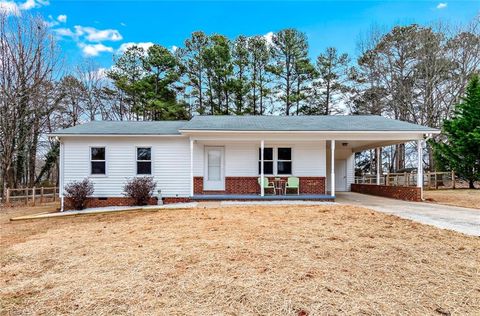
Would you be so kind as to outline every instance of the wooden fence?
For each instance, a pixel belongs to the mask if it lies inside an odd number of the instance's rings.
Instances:
[[[449,188],[454,189],[458,187],[463,187],[464,183],[457,178],[454,172],[425,172],[423,178],[424,188],[427,189]],[[403,173],[389,173],[380,175],[380,185],[397,186],[417,186],[417,173],[411,173],[405,172]],[[377,184],[377,175],[366,174],[366,175],[355,177],[355,183],[360,184]]]
[[[26,205],[35,205],[39,203],[54,202],[58,200],[59,194],[59,187],[34,187],[32,188],[21,188],[15,189],[7,188],[5,193],[5,197],[1,199],[2,204],[13,205],[23,204]]]

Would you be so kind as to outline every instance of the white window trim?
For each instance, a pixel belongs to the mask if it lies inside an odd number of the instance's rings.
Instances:
[[[271,174],[264,173],[264,175],[269,176],[279,176],[284,177],[293,176],[294,174],[294,163],[293,165],[294,150],[293,146],[285,145],[277,145],[275,146],[265,146],[264,149],[271,148],[273,152],[272,156],[273,160],[265,160],[264,158],[264,162],[268,162],[272,161],[273,163],[273,173]],[[278,174],[278,162],[281,161],[290,161],[292,164],[292,173],[290,174]],[[291,152],[291,160],[278,160],[278,148],[290,148]],[[258,159],[258,163],[260,163],[260,159]],[[260,147],[257,149],[260,150]],[[257,173],[260,175],[260,172]]]
[[[135,149],[135,174],[138,176],[153,176],[153,170],[154,172],[153,163],[153,147],[151,146],[146,145],[144,146],[136,146]],[[151,170],[150,174],[139,174],[138,171],[138,162],[150,162]],[[138,160],[138,148],[149,148],[150,150],[150,160]]]
[[[267,147],[264,147],[264,153],[266,148],[267,149],[271,148],[272,150],[272,160],[268,160],[264,159],[264,163],[267,162],[272,162],[272,174],[266,173],[263,174],[269,176],[274,176],[275,174],[275,148],[271,146]],[[261,158],[258,158],[258,163],[261,163]],[[258,151],[259,154],[261,149],[261,148],[259,146]],[[258,171],[258,175],[260,175],[260,171]],[[257,167],[258,169],[258,166]]]
[[[108,175],[108,166],[107,162],[108,158],[107,153],[107,146],[103,145],[96,145],[92,146],[89,146],[89,154],[88,152],[89,158],[89,163],[90,173],[90,177],[107,177]],[[92,162],[104,162],[105,164],[105,173],[103,174],[93,174],[92,171]],[[95,148],[104,148],[105,155],[105,159],[103,160],[92,160],[92,149]]]

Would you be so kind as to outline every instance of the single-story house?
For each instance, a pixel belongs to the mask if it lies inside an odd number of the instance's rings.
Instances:
[[[440,131],[431,128],[378,116],[196,116],[187,121],[95,121],[57,131],[49,135],[60,140],[60,188],[70,182],[90,178],[96,188],[90,205],[117,205],[128,203],[123,194],[123,186],[127,180],[137,176],[153,176],[164,202],[217,199],[284,199],[293,198],[334,200],[336,191],[350,191],[354,181],[354,156],[356,152],[409,141],[417,141],[420,152],[425,138]],[[285,193],[285,182],[290,177],[295,177],[299,183],[299,188]],[[272,183],[278,180],[283,186],[281,191],[258,185],[264,181],[279,189]],[[422,181],[417,181],[421,191]],[[418,169],[422,173],[421,160]],[[59,194],[63,198],[63,188]]]

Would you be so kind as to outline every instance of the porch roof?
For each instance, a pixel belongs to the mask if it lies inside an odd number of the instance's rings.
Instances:
[[[409,132],[432,133],[438,133],[439,130],[432,128],[406,122],[373,115],[335,115],[333,116],[195,116],[182,127],[181,126],[180,131],[190,132],[195,131],[236,131],[281,132],[311,132],[320,131],[337,132]]]

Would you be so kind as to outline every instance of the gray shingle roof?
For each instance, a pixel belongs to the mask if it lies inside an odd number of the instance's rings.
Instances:
[[[419,125],[378,116],[197,116],[188,121],[94,121],[57,131],[51,134],[52,136],[59,135],[180,135],[182,131],[202,130],[227,131],[332,131],[344,131],[348,132],[363,131],[390,131],[435,132],[439,130]]]
[[[355,115],[347,116],[339,115],[337,116],[197,116],[185,124],[181,129],[186,131],[191,130],[208,130],[231,131],[403,131],[426,132],[434,132],[438,130],[432,128],[397,120],[389,119],[381,116],[365,115]]]
[[[56,131],[49,135],[127,135],[180,135],[179,129],[185,125],[186,121],[93,121],[84,124]]]

